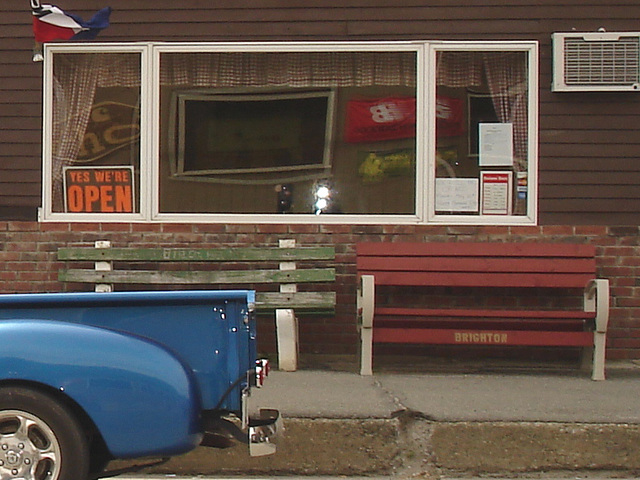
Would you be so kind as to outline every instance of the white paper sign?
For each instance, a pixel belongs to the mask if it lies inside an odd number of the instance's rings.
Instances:
[[[478,212],[479,206],[479,180],[476,178],[436,178],[436,211],[447,212]]]
[[[510,123],[479,123],[479,165],[484,167],[491,166],[509,167],[513,166],[513,125]]]

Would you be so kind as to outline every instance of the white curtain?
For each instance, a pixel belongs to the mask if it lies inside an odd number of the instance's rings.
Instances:
[[[437,85],[441,86],[469,88],[481,86],[486,81],[496,113],[500,122],[512,124],[514,129],[514,144],[515,166],[517,171],[526,171],[527,166],[528,112],[528,81],[527,58],[523,52],[440,52],[437,61]]]

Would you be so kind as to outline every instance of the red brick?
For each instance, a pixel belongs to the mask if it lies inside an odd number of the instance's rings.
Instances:
[[[162,225],[157,223],[132,223],[131,226],[131,231],[135,233],[139,232],[142,233],[160,233],[162,230]]]
[[[256,234],[256,225],[250,224],[229,224],[225,226],[225,230],[227,233],[238,234]]]
[[[40,223],[40,232],[66,232],[70,231],[70,225],[67,223],[52,223],[46,222],[48,223]]]
[[[95,223],[73,223],[69,225],[72,232],[97,232],[101,231],[101,224]]]
[[[290,224],[289,227],[289,233],[294,234],[319,234],[320,230],[320,226],[315,224]]]
[[[603,226],[578,226],[574,226],[576,235],[599,236],[605,236],[607,233],[607,227]]]
[[[39,225],[35,222],[29,222],[13,221],[8,223],[8,231],[35,231],[39,230]]]
[[[194,231],[199,233],[214,234],[221,234],[226,232],[226,226],[223,224],[197,224],[192,227],[194,227]]]
[[[558,226],[555,225],[551,226],[543,226],[541,230],[543,235],[547,236],[551,235],[558,236],[571,236],[574,234],[574,230],[572,226]]]
[[[541,234],[541,227],[531,226],[511,226],[510,229],[512,235],[519,235],[540,236]]]
[[[161,232],[166,233],[193,233],[194,231],[193,225],[189,224],[185,224],[177,223],[175,224],[171,223],[161,224]]]
[[[337,234],[349,234],[351,231],[351,226],[343,224],[324,224],[320,226],[320,232],[334,235]]]
[[[496,235],[501,236],[509,234],[509,228],[502,226],[480,226],[478,232],[481,235],[490,235],[488,236]]]
[[[289,230],[288,225],[282,224],[265,224],[261,225],[257,225],[256,229],[258,234],[287,234]]]

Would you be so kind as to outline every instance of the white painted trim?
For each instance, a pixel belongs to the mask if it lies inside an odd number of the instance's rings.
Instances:
[[[528,84],[529,99],[528,108],[528,155],[527,164],[528,168],[527,215],[498,216],[462,215],[449,215],[435,214],[435,175],[429,173],[428,184],[429,198],[427,223],[432,224],[461,225],[536,225],[538,221],[538,128],[539,66],[538,41],[477,42],[429,42],[428,72],[436,72],[436,54],[440,51],[523,51],[527,53],[529,69]],[[436,140],[435,123],[436,107],[435,102],[427,102],[428,116],[432,120],[428,130],[429,158],[429,172],[435,172],[436,152]],[[427,98],[435,98],[436,92],[436,86],[435,81],[431,81],[427,87]]]
[[[43,105],[43,169],[43,178],[42,207],[39,220],[45,222],[85,222],[89,223],[98,222],[143,222],[148,221],[149,215],[145,210],[150,195],[146,180],[141,178],[139,190],[140,200],[140,212],[132,214],[113,214],[81,213],[77,214],[61,212],[53,212],[52,183],[52,143],[48,140],[52,137],[53,114],[53,54],[58,53],[88,53],[92,52],[117,53],[139,53],[141,61],[141,79],[148,75],[148,66],[149,44],[145,43],[63,43],[44,44]],[[147,154],[149,142],[144,141],[151,126],[144,113],[149,101],[148,87],[145,82],[141,81],[141,128],[140,151],[140,167],[144,178],[143,165],[148,164],[151,160]]]

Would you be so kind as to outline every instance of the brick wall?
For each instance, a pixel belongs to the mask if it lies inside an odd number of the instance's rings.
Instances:
[[[311,316],[300,319],[301,353],[356,355],[358,348],[355,299],[356,289],[355,244],[360,241],[412,241],[561,242],[590,243],[597,246],[599,276],[609,278],[611,285],[611,317],[607,354],[609,359],[640,359],[640,255],[640,229],[636,227],[571,226],[510,227],[383,226],[333,225],[234,225],[206,224],[70,223],[0,222],[0,293],[53,292],[66,289],[57,280],[57,271],[60,265],[56,260],[56,248],[69,245],[92,245],[95,240],[110,240],[114,246],[205,247],[226,246],[277,245],[279,239],[292,238],[300,245],[335,245],[337,277],[336,288],[338,303],[335,316]],[[261,347],[266,351],[274,350],[273,318],[260,318]]]

